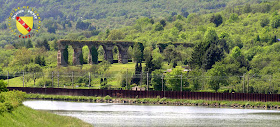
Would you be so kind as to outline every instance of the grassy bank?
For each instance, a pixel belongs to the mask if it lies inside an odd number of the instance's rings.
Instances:
[[[41,127],[39,126],[46,127],[67,127],[71,126],[76,127],[87,127],[92,125],[86,123],[79,119],[66,116],[61,116],[43,111],[38,111],[22,105],[22,103],[25,99],[26,93],[19,91],[15,91],[1,92],[0,90],[0,127]]]
[[[96,97],[78,96],[58,95],[53,95],[33,94],[28,94],[27,93],[26,98],[31,99],[41,99],[48,100],[69,101],[85,102],[102,103],[119,103],[140,104],[147,104],[164,105],[193,106],[200,106],[219,107],[223,107],[244,108],[249,108],[254,109],[252,108],[265,109],[275,109],[280,110],[280,102],[263,102],[243,101],[219,101],[199,100],[192,100],[178,99],[156,98],[113,98],[109,96],[103,97]]]
[[[40,111],[34,110],[28,107],[24,106],[20,106],[11,112],[5,112],[0,115],[0,126],[3,127],[89,127],[93,125],[91,125],[86,123],[79,119],[66,116],[62,116],[46,112],[47,111]]]

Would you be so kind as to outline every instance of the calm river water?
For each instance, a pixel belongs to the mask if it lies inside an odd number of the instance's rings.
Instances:
[[[133,126],[137,127],[142,126],[161,126],[159,127],[168,126],[235,126],[280,126],[280,111],[270,110],[239,109],[221,108],[196,107],[190,106],[162,106],[140,105],[113,104],[105,103],[84,103],[72,102],[50,101],[25,101],[23,104],[34,109],[41,110],[46,110],[53,113],[61,115],[76,117],[86,122],[90,123],[96,127],[102,126],[107,127],[114,127],[121,126],[119,127],[129,126],[129,127]]]

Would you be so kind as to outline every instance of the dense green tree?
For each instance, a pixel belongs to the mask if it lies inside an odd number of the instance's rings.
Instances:
[[[155,49],[154,49],[152,53],[152,59],[153,57],[152,62],[155,67],[155,69],[161,69],[162,67],[164,58],[161,54],[159,50],[159,48]]]
[[[215,90],[217,92],[223,84],[224,86],[228,85],[228,78],[226,72],[225,65],[224,65],[220,62],[218,62],[218,63],[214,65],[212,69],[211,69],[207,72],[210,77],[209,81],[209,85],[211,89]]]
[[[31,59],[33,59],[32,55],[32,51],[24,47],[16,51],[14,55],[14,59],[9,63],[9,66],[13,67],[18,66],[23,66],[27,64],[31,63]]]
[[[278,15],[274,16],[273,16],[271,20],[271,24],[272,28],[278,28],[280,25],[280,16]]]
[[[45,58],[40,56],[41,55],[39,55],[35,57],[34,62],[34,63],[39,65],[42,66],[46,66]]]
[[[203,58],[205,51],[203,47],[204,47],[202,42],[198,43],[194,48],[194,51],[192,53],[190,63],[191,68],[201,68],[203,60]]]
[[[155,66],[153,62],[153,58],[151,55],[145,59],[145,63],[146,67],[145,65],[145,71],[147,71],[150,75],[151,72],[155,70]]]
[[[63,57],[66,63],[69,64],[69,59],[68,55],[69,55],[68,49],[68,45],[66,46],[65,47],[65,48],[62,55],[63,55]]]
[[[187,74],[187,73],[182,71],[185,70],[181,67],[178,67],[174,68],[171,72],[167,73],[166,79],[167,81],[167,86],[169,90],[176,91],[180,91],[181,87],[181,78],[182,80],[182,87],[188,87],[189,84],[186,78]],[[182,79],[181,77],[182,75]]]
[[[161,21],[160,19],[160,23],[164,28],[166,26],[166,22],[163,18]]]
[[[243,8],[243,13],[250,13],[252,10],[250,4],[246,4]]]
[[[149,24],[152,23],[150,24],[154,24],[154,20],[151,19],[147,17],[142,18],[138,19],[134,22],[136,22],[134,26],[135,29],[141,32],[142,32],[142,31],[144,28],[145,27]]]
[[[260,36],[258,34],[255,39],[255,42],[257,42],[261,41]]]
[[[172,17],[178,14],[176,13],[178,12],[172,12],[171,15]]]
[[[142,72],[142,64],[140,63],[136,63],[135,66],[135,72],[131,80],[131,84],[139,84],[141,79],[140,76]]]
[[[176,20],[178,19],[179,20],[183,20],[183,16],[179,15],[177,15]]]
[[[151,72],[155,70],[155,66],[153,62],[152,49],[152,47],[146,47],[144,50],[144,55],[145,63],[146,65],[144,70],[150,73]]]
[[[206,43],[204,47],[205,48],[210,47],[208,46],[212,43],[215,43],[219,38],[217,34],[215,29],[210,27],[211,28],[208,28],[204,35],[204,42]]]
[[[263,18],[265,19],[261,19],[260,24],[262,27],[268,26],[270,22],[271,21],[267,18]]]
[[[4,80],[0,80],[0,93],[3,92],[7,92],[8,91],[7,86],[8,85],[5,81],[4,83]]]
[[[163,26],[159,23],[158,22],[155,26],[154,30],[156,31],[160,31],[164,30]]]
[[[210,49],[207,49],[204,55],[204,58],[202,67],[206,70],[211,69],[212,67],[212,65],[216,64],[214,63],[221,60],[223,60],[221,59],[225,56],[224,55],[223,49],[220,48],[216,45],[212,45],[208,48]]]
[[[175,56],[174,57],[173,53],[175,50],[175,46],[173,45],[168,45],[164,50],[163,52],[166,60],[167,60],[168,64],[170,64],[172,60]]]
[[[277,38],[275,34],[270,40],[269,43],[271,45],[275,43],[276,41],[277,43]]]
[[[76,29],[78,29],[85,30],[89,28],[90,24],[91,23],[80,21],[82,20],[78,20],[76,25]]]
[[[110,30],[108,29],[106,29],[105,36],[105,38],[108,38],[109,34],[110,34]]]
[[[121,40],[125,38],[125,34],[120,30],[113,30],[111,31],[110,32],[110,33],[108,37],[108,40]]]
[[[175,26],[179,31],[179,32],[183,30],[183,25],[181,23],[177,22],[176,21]]]
[[[188,79],[190,84],[190,86],[193,92],[194,91],[198,91],[202,86],[202,81],[204,77],[200,76],[202,75],[202,73],[200,69],[195,69],[191,71],[190,71],[188,75]]]
[[[104,74],[109,68],[111,65],[111,63],[107,61],[102,61],[99,65],[99,69],[98,69],[100,74]]]
[[[46,50],[50,50],[50,45],[49,47],[48,41],[49,40],[45,39],[43,41],[39,39],[36,41],[36,47],[42,47],[46,49]]]
[[[132,58],[133,56],[133,61],[137,63],[141,63],[143,59],[143,53],[141,47],[139,43],[135,43],[133,49],[133,54]]]
[[[98,52],[96,48],[94,47],[96,46],[92,46],[90,50],[92,51],[90,52],[92,56],[92,60],[93,64],[97,64],[98,62]]]
[[[57,51],[58,49],[58,42],[57,38],[55,38],[50,45],[51,49],[52,50],[53,50]]]
[[[241,49],[237,46],[235,46],[232,50],[231,56],[236,59],[236,58],[241,57]]]
[[[56,28],[52,26],[47,28],[48,29],[47,32],[52,33],[56,33]]]
[[[229,38],[229,34],[226,32],[222,32],[219,36],[220,39],[225,39]]]
[[[220,61],[224,58],[224,52],[228,53],[229,52],[229,48],[225,39],[219,39],[214,28],[209,28],[206,32],[204,36],[204,41],[203,43],[199,43],[194,49],[194,51],[192,54],[191,63],[190,61],[191,65],[192,68],[197,67],[202,68],[206,70],[211,69],[215,62]]]
[[[229,19],[231,20],[229,21],[233,21],[233,22],[238,20],[239,19],[238,14],[234,13],[232,13]]]
[[[214,23],[216,26],[217,27],[223,23],[223,19],[221,15],[219,14],[215,15],[212,15],[211,19],[210,17],[210,22]]]
[[[189,15],[189,12],[185,11],[186,12],[182,12],[182,14],[186,19]]]
[[[165,80],[161,78],[163,78],[163,72],[160,70],[156,70],[154,71],[153,71],[151,76],[152,76],[151,80],[151,84],[153,87],[155,91],[161,91],[162,89],[162,84],[165,88]]]
[[[23,68],[25,72],[42,72],[42,69],[40,65],[39,64],[35,64],[33,63],[31,64],[25,65]]]
[[[33,48],[33,45],[30,39],[25,43],[25,47],[28,48]]]

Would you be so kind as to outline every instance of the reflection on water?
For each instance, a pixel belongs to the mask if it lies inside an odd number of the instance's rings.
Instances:
[[[198,107],[188,106],[157,106],[135,105],[116,104],[100,103],[86,103],[70,102],[48,101],[25,101],[24,105],[28,106],[34,109],[43,110],[47,110],[57,114],[76,117],[94,125],[95,127],[102,126],[136,126],[134,127],[143,126],[280,126],[280,111],[270,110],[237,109],[219,108]]]

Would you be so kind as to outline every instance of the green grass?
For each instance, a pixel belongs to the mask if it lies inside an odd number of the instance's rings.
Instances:
[[[111,74],[111,77],[109,77],[108,82],[108,84],[112,85],[112,88],[118,88],[118,82],[117,75],[121,72],[126,72],[128,70],[130,73],[134,73],[135,65],[136,64],[132,62],[128,62],[130,63],[124,64],[116,63],[112,64],[108,71],[109,74]],[[23,87],[23,80],[22,76],[10,79],[9,80],[9,87]],[[100,79],[94,79],[92,80],[93,86],[93,88],[100,88],[100,83],[99,85]],[[33,87],[34,85],[34,84],[33,80],[31,80],[28,82],[25,81],[25,87]],[[83,71],[84,70],[88,70],[91,66],[87,64],[86,64],[82,66]],[[75,69],[81,69],[81,67],[75,66],[69,66],[70,68]],[[142,63],[142,68],[146,67],[145,66],[145,63]],[[72,86],[67,86],[67,88],[72,88]],[[57,82],[55,79],[55,83]],[[4,81],[8,82],[7,80]],[[62,84],[61,87],[63,87]],[[37,80],[38,82],[38,79]]]
[[[66,116],[62,116],[54,114],[44,111],[40,111],[34,110],[28,107],[24,106],[20,106],[10,113],[8,112],[6,112],[1,115],[0,116],[0,126],[3,127],[88,127],[93,126],[89,124],[84,122],[83,121],[76,118]]]
[[[11,79],[9,79],[9,84],[7,85],[10,87],[23,87],[23,79],[21,75],[20,77],[16,77]],[[25,82],[24,86],[25,84],[25,87],[30,87],[34,85],[35,84],[31,81],[29,82]],[[4,81],[8,82],[7,80]]]
[[[92,126],[88,124],[79,119],[66,116],[61,116],[43,111],[38,111],[22,105],[22,103],[25,99],[26,95],[27,96],[25,92],[19,91],[10,91],[6,92],[0,92],[0,127],[44,127],[67,127],[71,126],[76,127],[87,127]]]
[[[131,62],[130,62],[126,64],[123,64],[117,63],[111,64],[111,66],[108,71],[109,72],[115,72],[126,71],[128,68],[128,71],[133,71],[134,73],[135,67],[135,63]],[[146,67],[145,66],[145,63],[142,63],[142,68]]]

